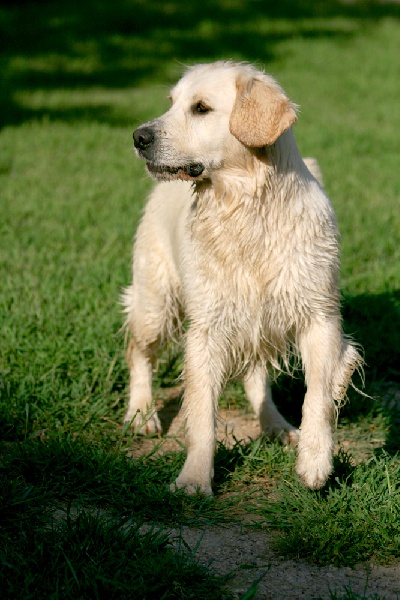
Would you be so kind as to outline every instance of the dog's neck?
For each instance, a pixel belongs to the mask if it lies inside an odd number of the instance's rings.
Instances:
[[[311,176],[300,155],[291,127],[279,137],[273,145],[260,148],[246,149],[237,163],[223,165],[212,175],[211,179],[195,183],[195,191],[201,203],[208,203],[211,197],[224,204],[232,206],[242,203],[246,198],[250,198],[253,204],[258,198],[261,202],[286,201],[282,194],[287,187],[282,184],[290,178],[292,185],[304,187]]]

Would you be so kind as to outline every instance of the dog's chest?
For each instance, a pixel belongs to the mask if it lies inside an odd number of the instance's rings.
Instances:
[[[213,211],[204,211],[194,215],[188,229],[195,270],[203,281],[215,286],[223,293],[225,289],[231,297],[234,290],[239,294],[248,292],[247,287],[251,286],[255,292],[265,293],[265,289],[280,278],[283,270],[289,269],[294,253],[298,259],[303,250],[299,249],[298,236],[293,234],[293,226],[288,227],[284,220],[277,214],[265,214],[260,210],[247,210],[241,205],[232,207],[228,206],[218,207]]]
[[[235,322],[258,323],[261,328],[272,327],[274,322],[279,322],[283,328],[289,328],[294,324],[306,320],[336,293],[337,243],[334,230],[325,219],[318,220],[300,217],[288,208],[284,212],[280,206],[264,208],[239,205],[235,207],[219,206],[193,214],[187,232],[190,252],[186,259],[185,286],[192,314],[204,311],[216,318],[220,315],[228,315]]]

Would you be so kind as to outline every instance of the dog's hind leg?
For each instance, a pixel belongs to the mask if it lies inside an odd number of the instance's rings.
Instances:
[[[262,364],[258,364],[255,368],[250,370],[243,380],[245,391],[255,413],[259,420],[262,432],[271,439],[280,438],[283,443],[293,445],[298,442],[299,435],[299,431],[294,427],[288,423],[278,410],[273,401],[267,369]]]

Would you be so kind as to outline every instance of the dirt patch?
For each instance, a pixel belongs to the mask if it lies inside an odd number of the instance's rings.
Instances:
[[[197,548],[195,555],[201,563],[209,565],[220,574],[226,574],[234,571],[235,575],[229,587],[240,599],[253,582],[263,575],[254,598],[267,600],[306,599],[329,598],[332,591],[342,596],[348,587],[355,593],[369,597],[377,594],[381,598],[392,600],[400,598],[400,565],[390,566],[364,565],[353,568],[329,566],[319,567],[301,560],[286,560],[273,550],[272,536],[262,531],[246,530],[239,523],[226,527],[212,526],[203,530],[183,527],[179,531],[171,529],[171,537],[177,547],[182,547],[182,538],[191,549]]]
[[[273,536],[267,532],[247,528],[240,524],[235,523],[228,526],[208,526],[203,529],[184,527],[170,530],[171,539],[177,548],[190,549],[201,563],[208,565],[215,571],[223,575],[235,572],[229,587],[240,599],[254,581],[263,576],[259,584],[255,599],[259,600],[314,599],[329,599],[331,591],[343,596],[348,589],[362,597],[370,598],[376,595],[383,599],[392,600],[400,600],[400,564],[386,566],[367,564],[358,565],[354,568],[329,566],[320,567],[301,560],[287,560],[274,550]],[[161,439],[133,438],[131,454],[136,456],[152,451],[159,444],[157,452],[164,453],[181,449],[184,445],[184,429],[182,413],[179,412],[180,402],[177,397],[179,390],[174,391],[166,398],[157,402],[165,436]],[[220,409],[219,414],[217,433],[218,440],[230,446],[238,440],[256,439],[260,434],[259,424],[254,415],[243,410],[232,410]],[[342,442],[339,429],[337,435],[338,441]]]

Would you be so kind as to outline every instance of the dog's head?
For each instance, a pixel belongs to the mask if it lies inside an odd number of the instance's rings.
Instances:
[[[171,91],[171,108],[163,115],[139,127],[133,134],[135,148],[139,157],[146,160],[149,172],[157,179],[182,179],[196,181],[211,178],[216,170],[242,164],[250,149],[272,145],[296,120],[296,106],[291,103],[281,88],[273,78],[248,65],[229,62],[218,62],[189,68],[185,75]]]

